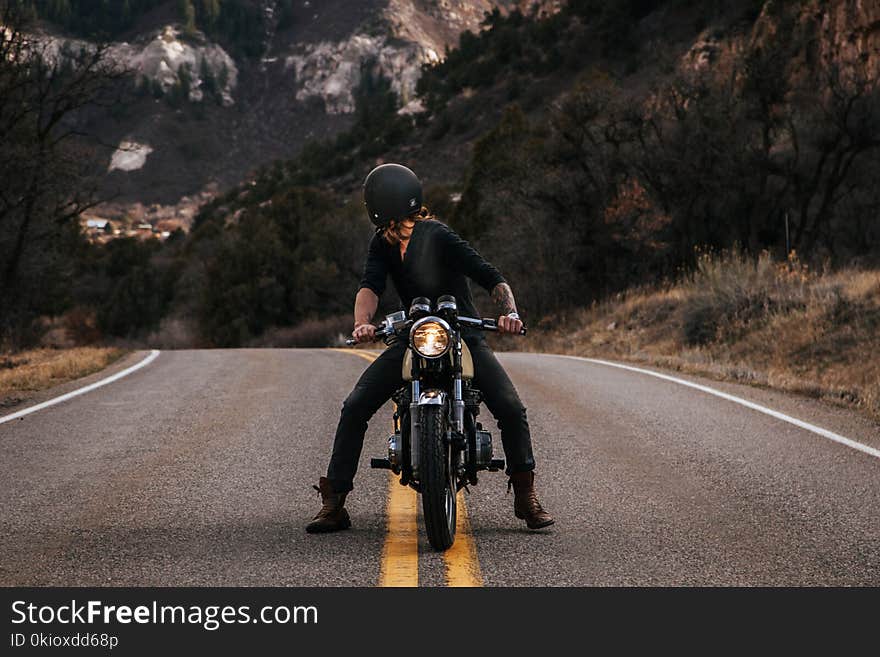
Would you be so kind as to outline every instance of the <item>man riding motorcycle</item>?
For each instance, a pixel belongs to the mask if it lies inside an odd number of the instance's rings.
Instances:
[[[377,229],[371,241],[360,287],[355,300],[353,337],[360,343],[374,339],[376,328],[372,323],[389,274],[406,309],[416,297],[437,298],[442,295],[453,295],[464,315],[477,316],[466,277],[486,288],[502,312],[497,324],[500,332],[519,334],[522,327],[511,289],[499,271],[446,225],[434,219],[422,203],[422,184],[412,170],[397,164],[385,164],[373,169],[364,182],[364,200],[370,218]],[[368,421],[404,383],[400,373],[407,345],[399,342],[385,350],[363,373],[343,405],[327,473],[315,488],[322,494],[322,508],[305,529],[310,533],[332,532],[352,526],[344,504],[357,469]],[[513,385],[479,330],[463,329],[463,337],[473,358],[476,385],[483,393],[484,402],[497,421],[506,458],[509,486],[513,487],[515,516],[525,520],[530,529],[546,528],[555,521],[540,505],[534,486],[534,462],[526,411]]]

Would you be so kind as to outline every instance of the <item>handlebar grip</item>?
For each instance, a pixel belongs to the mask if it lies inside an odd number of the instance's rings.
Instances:
[[[377,327],[377,329],[372,340],[368,342],[376,342],[380,340],[394,332],[386,328],[381,328]],[[346,346],[354,346],[360,343],[359,341],[353,338],[350,338],[345,341]]]
[[[496,319],[492,318],[484,318],[482,321],[482,328],[485,330],[494,331],[498,331],[498,324]],[[525,336],[527,334],[527,330],[525,326],[523,326],[518,334]]]

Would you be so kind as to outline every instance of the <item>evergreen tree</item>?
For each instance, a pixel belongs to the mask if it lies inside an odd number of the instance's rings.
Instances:
[[[293,26],[294,22],[293,0],[281,0],[278,4],[278,30],[284,30]]]
[[[216,97],[218,93],[216,78],[207,62],[206,58],[201,58],[200,72],[200,76],[202,83],[202,88],[206,94],[209,94]]]
[[[154,98],[159,99],[164,96],[164,91],[161,84],[157,79],[153,79],[151,83],[151,88],[152,94]]]
[[[71,16],[71,9],[69,0],[52,0],[49,5],[49,9],[48,11],[50,19],[60,24],[65,25],[69,23]]]
[[[217,77],[217,81],[218,91],[221,92],[225,91],[229,82],[229,70],[228,66],[225,60]]]
[[[201,0],[202,18],[202,22],[209,31],[213,31],[221,12],[220,0]]]
[[[192,87],[192,74],[188,64],[182,64],[177,71],[177,80],[169,92],[166,99],[171,107],[178,108],[188,101]]]
[[[191,1],[192,0],[180,0],[180,12],[185,34],[191,37],[196,31],[196,16],[195,9]]]

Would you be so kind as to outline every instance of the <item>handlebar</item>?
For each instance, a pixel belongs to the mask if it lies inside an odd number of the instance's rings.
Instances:
[[[459,317],[458,320],[460,324],[474,328],[494,332],[499,331],[497,320],[492,318],[479,318]],[[524,336],[527,334],[527,330],[525,326],[523,326],[518,334]]]
[[[460,325],[487,331],[494,332],[499,331],[497,320],[492,318],[474,318],[461,316],[457,318]],[[393,334],[394,330],[391,326],[377,329],[372,342],[375,342],[387,336]],[[346,346],[353,346],[359,343],[356,339],[350,338],[345,341]],[[528,332],[524,325],[518,334],[525,336]]]
[[[375,342],[393,333],[393,328],[388,327],[382,328],[377,327],[377,331],[375,332],[373,340],[370,342]],[[354,346],[360,343],[352,338],[350,338],[345,341],[346,346]]]

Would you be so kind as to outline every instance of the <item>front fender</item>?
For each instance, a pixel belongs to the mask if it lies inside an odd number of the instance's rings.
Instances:
[[[418,401],[413,404],[414,406],[435,405],[446,405],[447,393],[441,390],[427,390],[420,393]]]

